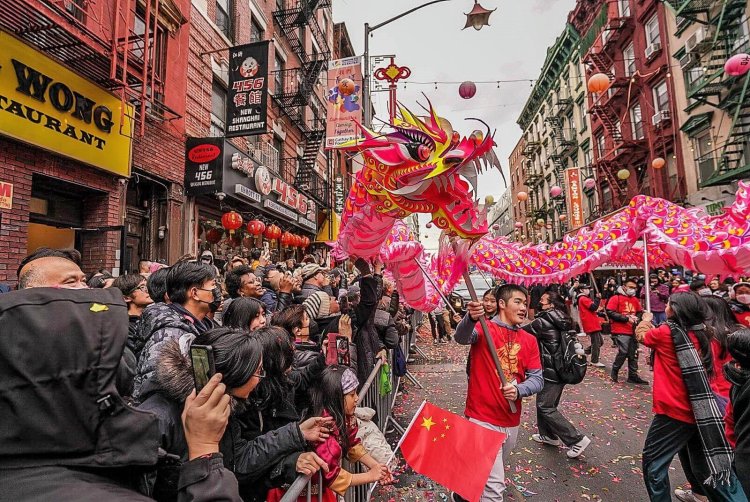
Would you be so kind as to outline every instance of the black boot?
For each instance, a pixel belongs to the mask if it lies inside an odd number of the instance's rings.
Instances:
[[[611,379],[614,383],[618,383],[618,375],[619,369],[617,369],[613,368],[611,372]]]
[[[628,377],[627,382],[639,385],[649,385],[648,381],[643,379],[639,376],[636,373],[636,375]]]

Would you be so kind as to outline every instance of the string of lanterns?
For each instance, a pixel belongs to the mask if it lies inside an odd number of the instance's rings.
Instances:
[[[307,248],[311,243],[311,238],[284,231],[275,224],[268,225],[257,219],[250,220],[243,230],[243,218],[237,211],[230,211],[222,215],[219,225],[212,221],[201,222],[201,226],[205,228],[205,241],[211,244],[219,244],[224,236],[228,236],[224,243],[231,247],[237,247],[241,245],[247,248],[253,247],[254,237],[262,236],[269,240],[280,240],[282,247]],[[243,233],[247,235],[243,239]]]

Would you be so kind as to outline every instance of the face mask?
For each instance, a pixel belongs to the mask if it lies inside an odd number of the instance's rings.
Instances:
[[[712,296],[712,290],[709,288],[703,288],[697,291],[700,296]]]
[[[746,305],[750,305],[750,294],[739,294],[741,295],[736,295],[736,300],[741,303]]]
[[[636,290],[632,288],[626,288],[624,291],[627,296],[634,296],[636,292]]]

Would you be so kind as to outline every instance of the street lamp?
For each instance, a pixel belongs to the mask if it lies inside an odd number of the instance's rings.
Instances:
[[[370,34],[376,30],[412,13],[419,10],[434,4],[445,2],[450,0],[433,0],[408,10],[374,26],[371,27],[369,23],[364,23],[364,69],[362,106],[364,111],[364,124],[367,128],[371,126],[372,116],[369,84],[370,78],[369,43]],[[464,29],[470,26],[479,31],[483,26],[489,25],[489,16],[494,10],[489,10],[485,9],[475,0],[474,6],[470,12],[466,14],[467,20]]]

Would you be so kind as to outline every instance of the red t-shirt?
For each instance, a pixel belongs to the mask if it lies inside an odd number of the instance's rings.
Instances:
[[[742,326],[750,327],[750,311],[746,311],[748,312],[738,312],[734,313],[735,318],[738,323],[744,325]]]
[[[470,355],[471,363],[469,376],[465,416],[502,427],[514,427],[520,425],[521,407],[521,399],[516,400],[516,413],[511,413],[508,402],[503,395],[492,356],[487,346],[481,325],[477,324],[475,329],[479,335],[477,341],[471,346]],[[542,370],[539,348],[536,338],[521,329],[514,331],[492,322],[487,322],[507,382],[515,380],[518,384],[525,380],[527,370]]]
[[[731,387],[731,383],[727,381],[724,375],[723,368],[726,363],[732,360],[731,354],[727,351],[723,358],[720,358],[721,346],[717,339],[712,339],[711,344],[713,360],[714,374],[710,380],[710,384],[713,391],[728,400]]]
[[[605,309],[617,312],[624,315],[634,315],[642,310],[640,302],[637,298],[624,295],[616,294],[610,298]],[[620,322],[611,320],[611,330],[612,334],[623,335],[633,335],[633,325],[628,322]]]
[[[674,419],[693,424],[695,419],[674,347],[670,329],[666,323],[658,327],[650,330],[645,335],[643,344],[655,350],[654,366],[653,405],[653,413],[666,415]],[[699,353],[700,354],[698,341],[692,331],[688,331],[688,335]]]
[[[581,296],[578,301],[578,309],[582,328],[585,333],[591,333],[601,331],[602,320],[595,312],[590,310],[590,308],[594,302],[587,296]]]

